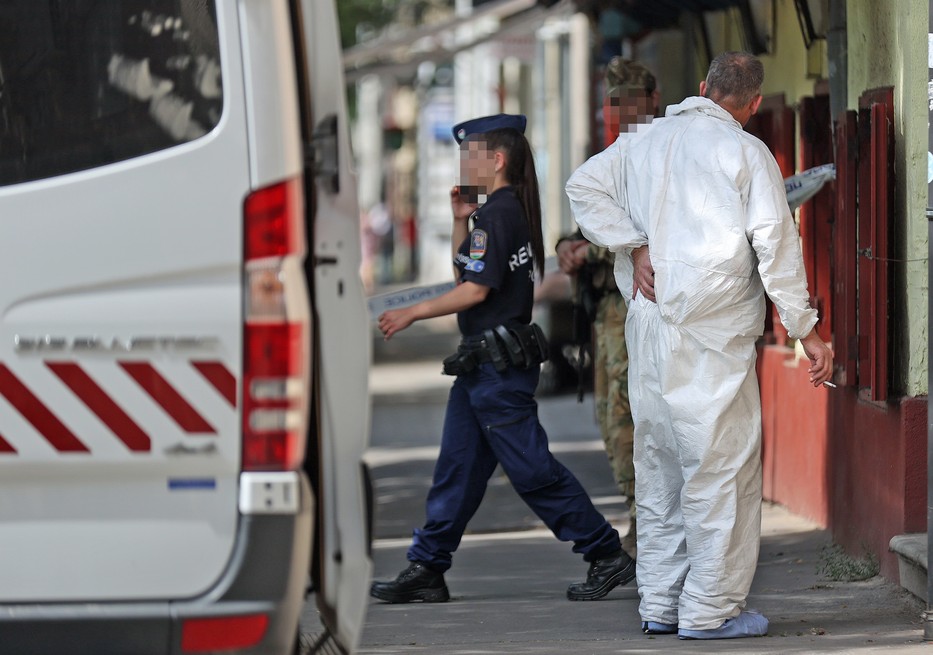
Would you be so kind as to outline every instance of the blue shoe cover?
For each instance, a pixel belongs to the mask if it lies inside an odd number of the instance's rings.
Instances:
[[[758,612],[750,610],[742,612],[737,616],[727,620],[718,628],[705,630],[679,629],[679,639],[725,639],[763,636],[767,634],[769,624],[768,619]]]
[[[672,634],[677,633],[678,629],[677,624],[669,624],[651,621],[642,621],[642,631],[646,634],[652,635],[659,634]]]

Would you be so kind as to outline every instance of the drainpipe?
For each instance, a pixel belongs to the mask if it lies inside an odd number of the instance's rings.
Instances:
[[[931,574],[929,565],[933,560],[933,396],[929,395],[930,385],[932,377],[928,368],[928,490],[927,535],[928,542],[927,563],[928,578],[927,587],[927,608],[924,614],[924,641],[933,641],[933,610],[930,603],[933,598],[933,574]],[[928,159],[933,157],[933,138],[933,0],[930,0],[928,16],[928,146]],[[933,203],[933,184],[928,170],[928,198],[926,214],[928,221],[928,275],[933,276]],[[933,308],[928,294],[928,357],[933,348],[933,334],[929,328],[929,313]]]
[[[831,120],[833,124],[841,114],[848,109],[848,88],[847,15],[846,6],[847,0],[830,0],[829,11],[829,23],[827,33],[828,72],[830,96],[830,112]]]

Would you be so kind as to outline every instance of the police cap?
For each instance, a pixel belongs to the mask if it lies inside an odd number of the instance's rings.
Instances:
[[[526,116],[522,115],[500,114],[472,119],[455,125],[452,130],[455,139],[459,144],[468,136],[487,132],[491,130],[509,128],[516,130],[523,134],[525,130],[527,121]]]

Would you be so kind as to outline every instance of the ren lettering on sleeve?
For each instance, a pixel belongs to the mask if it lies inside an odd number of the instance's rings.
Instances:
[[[509,258],[509,268],[510,272],[531,261],[533,257],[531,245],[529,241],[525,246],[520,247],[516,252],[511,254]]]

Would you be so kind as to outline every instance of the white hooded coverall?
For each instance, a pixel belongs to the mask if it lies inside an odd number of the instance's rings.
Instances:
[[[635,432],[636,496],[639,500],[637,573],[641,619],[697,630],[714,629],[743,610],[757,563],[761,514],[761,421],[755,343],[764,330],[764,290],[773,301],[791,338],[806,337],[818,319],[810,307],[798,234],[788,207],[782,177],[773,156],[759,139],[745,132],[731,114],[707,98],[692,96],[634,134],[623,134],[617,142],[582,165],[568,180],[567,191],[576,221],[589,240],[616,252],[616,281],[630,303],[626,325],[626,340],[630,358],[629,389]],[[632,249],[647,244],[655,276],[656,304],[639,294],[632,300]]]

